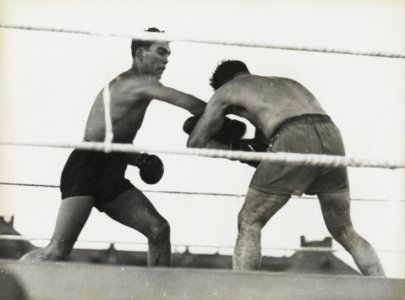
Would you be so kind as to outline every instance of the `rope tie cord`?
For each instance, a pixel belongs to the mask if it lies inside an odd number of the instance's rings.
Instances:
[[[86,30],[74,28],[61,28],[45,26],[35,26],[29,25],[0,23],[0,28],[26,30],[37,31],[54,32],[86,35],[112,37],[137,39],[146,40],[174,41],[213,44],[251,47],[275,49],[295,51],[314,52],[340,54],[392,58],[405,59],[405,54],[401,53],[387,53],[375,51],[358,51],[339,49],[320,48],[275,44],[267,42],[250,41],[230,40],[225,38],[221,39],[209,38],[202,36],[198,37],[195,33],[191,36],[170,34],[166,33],[142,32],[134,34],[130,34],[127,32],[114,32],[90,30]]]
[[[108,84],[104,87],[103,92],[103,99],[105,115],[105,135],[104,148],[104,152],[108,153],[111,152],[111,147],[113,139],[113,134],[111,117],[110,104],[111,100],[110,97],[109,84]]]

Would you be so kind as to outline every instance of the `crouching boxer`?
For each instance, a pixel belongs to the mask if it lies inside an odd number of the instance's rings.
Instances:
[[[308,153],[345,156],[343,141],[339,130],[313,94],[301,84],[294,80],[280,77],[267,77],[251,74],[243,61],[230,60],[221,62],[213,73],[211,84],[215,91],[198,122],[190,135],[187,143],[188,147],[226,149],[254,149],[253,144],[233,143],[233,147],[226,143],[216,140],[216,136],[225,123],[226,115],[230,113],[246,119],[261,132],[268,152]],[[333,237],[350,253],[363,275],[384,276],[384,270],[373,246],[354,230],[350,214],[350,197],[347,171],[345,167],[313,166],[266,161],[262,161],[257,167],[250,183],[244,205],[238,215],[238,235],[233,258],[233,269],[238,270],[256,270],[260,268],[261,256],[261,231],[266,224],[288,201],[292,195],[316,194],[319,199],[326,226]]]
[[[62,260],[68,256],[89,216],[93,207],[120,223],[140,232],[147,238],[149,247],[147,262],[148,266],[169,266],[171,259],[170,228],[168,222],[157,211],[148,198],[125,177],[125,172],[128,165],[138,166],[141,178],[148,184],[155,184],[162,178],[164,171],[163,163],[157,156],[146,154],[105,153],[75,149],[71,154],[63,170],[61,178],[61,187],[62,199],[53,235],[49,245],[42,249],[38,249],[23,256],[22,261]],[[205,102],[191,95],[163,85],[160,81],[161,76],[166,67],[171,52],[168,42],[156,41],[133,40],[131,45],[132,67],[115,78],[108,85],[110,96],[110,106],[112,129],[115,143],[132,143],[143,121],[147,109],[153,98],[182,108],[194,115],[201,115],[206,105]],[[89,115],[85,130],[84,140],[88,142],[101,142],[105,140],[104,105],[103,93],[101,91],[96,98]],[[156,28],[147,31],[158,32]]]

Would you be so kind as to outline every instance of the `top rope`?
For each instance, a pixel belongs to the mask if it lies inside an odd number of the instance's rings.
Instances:
[[[53,32],[88,35],[96,36],[115,37],[148,40],[173,41],[226,45],[267,48],[274,49],[297,51],[313,52],[328,53],[350,55],[366,56],[405,59],[405,54],[397,53],[388,53],[373,51],[369,52],[365,51],[358,51],[338,49],[307,47],[275,44],[263,42],[251,41],[244,41],[224,39],[214,39],[201,36],[199,38],[195,33],[192,37],[176,34],[145,32],[141,32],[134,34],[129,34],[125,32],[113,32],[89,30],[83,30],[72,28],[62,28],[42,26],[38,26],[15,24],[4,24],[0,24],[0,28],[27,30]]]

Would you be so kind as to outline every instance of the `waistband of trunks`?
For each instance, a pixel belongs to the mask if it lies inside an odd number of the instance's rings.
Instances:
[[[301,114],[303,115],[299,115],[291,117],[286,119],[276,128],[275,133],[274,135],[278,133],[281,129],[286,127],[294,123],[299,122],[309,122],[316,121],[314,122],[325,121],[331,121],[331,119],[328,115],[320,114]]]

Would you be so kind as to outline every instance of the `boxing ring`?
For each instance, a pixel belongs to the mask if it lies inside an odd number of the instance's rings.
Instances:
[[[177,299],[311,299],[344,299],[351,300],[366,299],[370,300],[391,299],[403,299],[405,288],[403,280],[393,279],[366,278],[358,276],[332,276],[288,274],[277,274],[262,272],[239,272],[186,269],[150,268],[102,266],[71,263],[42,263],[40,268],[37,264],[18,263],[10,261],[2,261],[0,268],[16,275],[19,281],[26,289],[31,299],[54,299],[56,294],[58,299]]]
[[[22,293],[30,299],[54,299],[56,294],[58,299],[246,299],[401,299],[405,293],[405,281],[398,279],[367,278],[360,276],[330,276],[257,272],[239,272],[160,268],[146,268],[123,266],[104,266],[74,263],[41,263],[31,264],[0,259],[0,275],[11,274],[15,277],[15,289],[23,285]],[[69,149],[73,148],[107,152],[139,153],[144,152],[168,155],[216,158],[223,158],[235,160],[260,160],[317,166],[372,168],[395,170],[405,168],[405,161],[373,158],[331,156],[311,154],[276,153],[259,153],[205,149],[188,149],[183,146],[174,148],[162,147],[140,147],[135,145],[114,143],[110,115],[108,88],[104,88],[106,135],[105,142],[33,142],[0,140],[0,147],[24,147]],[[153,40],[174,41],[264,48],[294,51],[300,51],[375,57],[390,59],[405,59],[405,55],[400,53],[367,52],[336,49],[300,47],[293,46],[230,40],[218,40],[201,37],[182,36],[165,33],[153,33],[141,32],[129,35],[125,33],[88,31],[71,28],[58,28],[12,24],[0,24],[0,28],[11,30],[27,30],[95,36],[130,38]],[[1,181],[0,186],[43,188],[58,188],[58,185]],[[145,193],[161,193],[198,194],[193,192],[144,190]],[[202,193],[202,195],[240,197],[245,194],[216,194]],[[19,239],[3,235],[3,239]],[[322,249],[310,248],[311,251],[325,251]],[[36,237],[25,237],[29,240]],[[362,201],[366,199],[352,199]],[[312,201],[313,197],[307,197]]]

